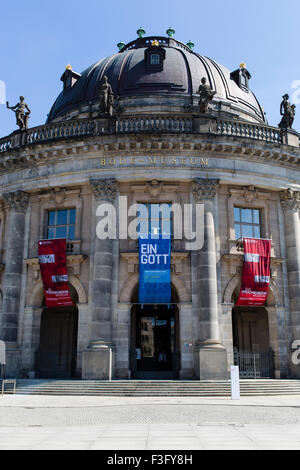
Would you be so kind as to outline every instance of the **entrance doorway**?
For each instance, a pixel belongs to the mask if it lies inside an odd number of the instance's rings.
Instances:
[[[37,360],[37,376],[40,378],[72,378],[76,376],[77,337],[78,333],[78,310],[76,306],[75,307],[44,308],[41,319],[40,336],[40,343]],[[74,294],[74,289],[70,289],[71,296],[75,306],[77,294]]]
[[[268,319],[268,313],[264,308],[254,307],[235,307],[233,310],[233,331],[234,347],[241,351],[248,352],[255,352],[260,353],[268,351],[270,347]]]
[[[179,355],[178,346],[179,342],[178,319],[178,310],[176,305],[148,305],[142,306],[137,304],[133,306],[132,310],[131,335],[131,370],[132,378],[141,379],[155,379],[159,380],[168,379],[176,379],[179,375]]]
[[[240,366],[240,378],[272,378],[274,375],[274,354],[270,347],[268,317],[268,313],[264,307],[235,307],[233,310],[233,340],[235,364]]]

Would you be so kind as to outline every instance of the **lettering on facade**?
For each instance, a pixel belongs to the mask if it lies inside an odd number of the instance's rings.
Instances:
[[[206,167],[210,164],[208,158],[204,157],[184,157],[180,156],[176,157],[168,157],[148,156],[143,157],[124,157],[102,158],[100,160],[100,167],[133,167],[131,166],[137,167],[141,166],[152,167],[195,167]]]

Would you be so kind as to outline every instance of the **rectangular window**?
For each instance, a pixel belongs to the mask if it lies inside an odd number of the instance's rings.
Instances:
[[[75,240],[75,229],[76,209],[64,209],[62,210],[54,210],[48,211],[47,218],[47,226],[46,235],[47,239],[52,239],[65,238],[68,240]]]
[[[139,221],[139,225],[137,226],[137,230],[140,234],[142,236],[165,235],[166,236],[172,237],[173,231],[173,220],[172,216],[173,212],[170,211],[172,204],[139,204],[140,208],[139,215],[138,214]]]
[[[151,54],[151,60],[150,58],[151,64],[152,65],[159,65],[160,61],[160,57],[159,54]]]
[[[236,240],[243,238],[257,238],[257,239],[261,238],[261,211],[258,209],[251,209],[235,207],[234,210],[235,235]]]

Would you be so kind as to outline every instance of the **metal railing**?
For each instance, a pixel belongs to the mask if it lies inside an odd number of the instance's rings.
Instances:
[[[240,351],[234,347],[234,361],[235,365],[239,366],[240,374],[240,378],[245,379],[274,378],[274,353],[271,349],[267,352],[250,352]]]

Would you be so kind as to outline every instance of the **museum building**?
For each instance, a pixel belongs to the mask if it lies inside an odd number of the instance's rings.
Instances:
[[[299,135],[292,127],[294,109],[285,95],[281,108],[282,120],[279,127],[269,125],[262,107],[251,90],[251,75],[244,62],[233,71],[194,51],[193,42],[185,44],[174,38],[174,31],[170,28],[165,36],[147,36],[141,27],[137,39],[127,44],[119,43],[116,53],[77,73],[69,64],[61,77],[62,90],[49,112],[46,124],[30,129],[30,111],[23,98],[13,109],[20,129],[0,140],[0,336],[6,345],[7,376],[15,377],[108,379],[111,365],[113,379],[226,379],[231,365],[239,364],[242,377],[266,377],[277,378],[300,377],[300,370],[291,361],[294,341],[300,340],[300,160]],[[101,239],[95,234],[98,221],[97,208],[102,204],[113,204],[118,215],[121,197],[126,197],[128,207],[141,204],[152,208],[158,205],[203,205],[204,246],[197,250],[188,250],[184,234],[181,239],[173,237],[173,220],[170,212],[171,240],[171,300],[166,303],[141,303],[139,295],[139,243],[125,234],[114,239]],[[267,302],[262,306],[236,306],[241,287],[244,254],[243,241],[244,237],[271,240],[270,278]],[[38,254],[38,241],[65,238],[69,289],[73,306],[50,307],[46,304]],[[155,233],[162,233],[162,216],[155,221]],[[278,96],[278,112],[282,99]]]

